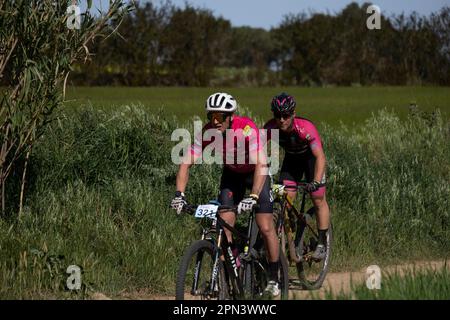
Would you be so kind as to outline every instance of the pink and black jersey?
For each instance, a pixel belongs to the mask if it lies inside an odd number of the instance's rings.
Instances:
[[[218,145],[216,150],[222,153],[223,164],[233,171],[240,173],[247,173],[255,170],[255,164],[250,163],[250,152],[255,154],[262,149],[258,128],[250,118],[237,116],[233,116],[231,127],[222,136],[222,145]],[[216,129],[209,123],[203,127],[201,136],[195,137],[194,143],[191,147],[191,154],[198,156],[200,156],[206,147],[215,141],[214,134],[217,134]],[[211,136],[206,131],[211,128]]]
[[[284,149],[286,153],[291,154],[302,155],[311,150],[318,148],[322,149],[322,143],[318,131],[312,122],[304,118],[298,117],[294,117],[293,129],[291,132],[287,133],[279,131],[279,145]],[[267,131],[267,137],[269,141],[271,138],[271,130],[277,129],[276,119],[271,119],[263,126]]]

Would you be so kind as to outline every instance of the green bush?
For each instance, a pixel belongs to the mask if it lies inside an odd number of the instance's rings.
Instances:
[[[433,255],[448,256],[450,252],[450,220],[449,215],[450,195],[450,165],[448,161],[450,157],[450,137],[449,122],[445,123],[438,112],[431,114],[412,113],[406,121],[401,121],[393,114],[383,111],[368,120],[360,130],[351,131],[344,127],[337,129],[325,128],[322,132],[328,157],[328,188],[330,201],[334,209],[332,213],[335,226],[335,262],[344,263],[350,255],[366,262],[386,260],[410,259]]]

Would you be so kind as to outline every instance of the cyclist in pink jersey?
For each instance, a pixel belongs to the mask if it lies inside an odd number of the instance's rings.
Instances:
[[[280,292],[278,270],[279,272],[279,245],[273,221],[273,199],[270,194],[270,178],[267,176],[268,172],[263,149],[259,139],[259,130],[251,119],[233,114],[237,109],[237,103],[231,95],[224,93],[215,93],[206,100],[206,109],[209,122],[203,127],[201,135],[196,137],[190,153],[180,166],[176,180],[176,188],[175,196],[171,203],[171,207],[179,214],[186,202],[184,193],[188,182],[190,166],[200,158],[212,144],[215,151],[222,155],[223,167],[220,185],[219,201],[222,205],[233,206],[238,204],[238,213],[249,211],[257,204],[256,211],[256,220],[267,249],[269,261],[269,280],[265,291],[273,296],[278,296]],[[236,219],[235,212],[221,212],[221,217],[229,224],[234,226]],[[226,228],[225,231],[228,241],[232,243],[232,233]],[[248,198],[243,199],[247,188],[252,190]]]
[[[285,185],[296,185],[304,175],[308,183],[306,188],[310,193],[312,200],[317,212],[318,220],[319,240],[313,256],[315,260],[319,261],[325,258],[326,252],[326,239],[330,221],[329,207],[326,200],[325,175],[326,160],[320,136],[316,128],[312,122],[304,118],[296,117],[295,112],[296,103],[294,98],[286,93],[283,93],[272,98],[271,109],[275,118],[268,121],[264,127],[267,131],[268,139],[271,139],[271,130],[275,129],[279,129],[279,145],[285,150],[285,157],[281,169],[279,182]],[[295,197],[296,192],[286,189],[291,197]]]

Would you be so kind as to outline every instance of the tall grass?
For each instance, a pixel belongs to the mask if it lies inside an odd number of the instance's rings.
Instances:
[[[362,264],[382,261],[387,263],[405,259],[419,259],[432,256],[448,257],[450,253],[450,196],[450,136],[449,123],[442,119],[439,112],[431,113],[413,112],[406,121],[400,121],[397,116],[383,110],[367,121],[358,133],[345,127],[338,129],[324,128],[323,133],[328,161],[328,187],[336,236],[334,245],[335,251],[334,262],[344,266],[349,257],[357,257]]]
[[[198,236],[196,223],[188,216],[178,216],[167,207],[174,192],[177,166],[171,163],[170,152],[175,143],[170,140],[172,131],[178,127],[192,128],[191,123],[180,123],[173,118],[147,112],[141,105],[100,111],[89,107],[62,113],[33,150],[24,216],[19,220],[11,216],[0,221],[0,298],[85,298],[95,290],[114,296],[137,289],[156,294],[169,294],[173,292],[175,276],[181,254],[187,245]],[[417,114],[402,122],[393,114],[381,111],[368,120],[360,130],[326,127],[321,130],[328,158],[329,199],[335,231],[334,251],[332,265],[334,270],[356,267],[374,261],[380,264],[390,260],[448,256],[450,251],[449,216],[449,126],[437,112],[433,118]],[[187,194],[188,199],[195,204],[216,197],[221,167],[202,165],[192,167]],[[75,292],[65,289],[66,269],[70,264],[82,267],[82,291]]]

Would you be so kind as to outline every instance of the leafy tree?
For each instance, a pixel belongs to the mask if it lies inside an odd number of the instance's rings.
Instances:
[[[173,84],[179,85],[204,86],[208,85],[210,79],[213,73],[213,68],[221,62],[229,53],[227,49],[230,36],[230,31],[231,27],[230,22],[221,18],[215,18],[210,11],[201,9],[196,9],[188,5],[185,9],[176,9],[171,18],[163,42],[166,48],[165,53],[165,60],[167,63],[167,70],[171,76]]]
[[[89,47],[95,37],[113,33],[110,22],[118,23],[131,8],[131,4],[126,5],[120,0],[110,1],[109,10],[96,20],[89,12],[83,14],[79,30],[71,19],[75,16],[67,14],[67,7],[77,1],[29,0],[0,0],[0,79],[3,78],[7,89],[2,91],[0,101],[0,188],[2,213],[5,214],[7,206],[6,199],[6,188],[9,176],[22,160],[25,164],[21,175],[22,181],[20,195],[19,213],[22,205],[27,163],[33,145],[42,135],[47,125],[51,121],[54,110],[61,106],[64,98],[65,84],[74,62],[90,59]],[[89,8],[92,1],[88,1]]]
[[[104,41],[96,41],[93,45],[97,55],[103,57],[99,59],[94,59],[88,64],[78,63],[77,80],[84,81],[89,84],[105,85],[114,84],[135,86],[140,85],[158,85],[163,82],[164,68],[164,48],[162,44],[162,37],[166,32],[174,7],[168,2],[164,3],[157,7],[151,2],[147,2],[143,5],[136,4],[133,12],[125,16],[118,29],[119,37],[111,37]]]
[[[111,37],[106,41],[96,43],[94,49],[103,59],[94,59],[90,65],[77,65],[77,75],[71,79],[77,84],[160,85],[206,86],[213,85],[346,85],[359,84],[363,85],[382,84],[398,85],[427,83],[445,85],[450,85],[450,17],[450,7],[444,7],[441,11],[426,17],[416,13],[387,16],[381,15],[381,30],[368,30],[366,26],[368,2],[363,4],[351,3],[341,11],[332,14],[316,13],[298,13],[285,16],[280,25],[269,30],[247,27],[232,27],[229,21],[221,17],[217,18],[210,11],[188,5],[183,8],[176,8],[168,0],[158,5],[148,2],[138,5],[134,14],[127,16],[118,29],[123,38]]]

